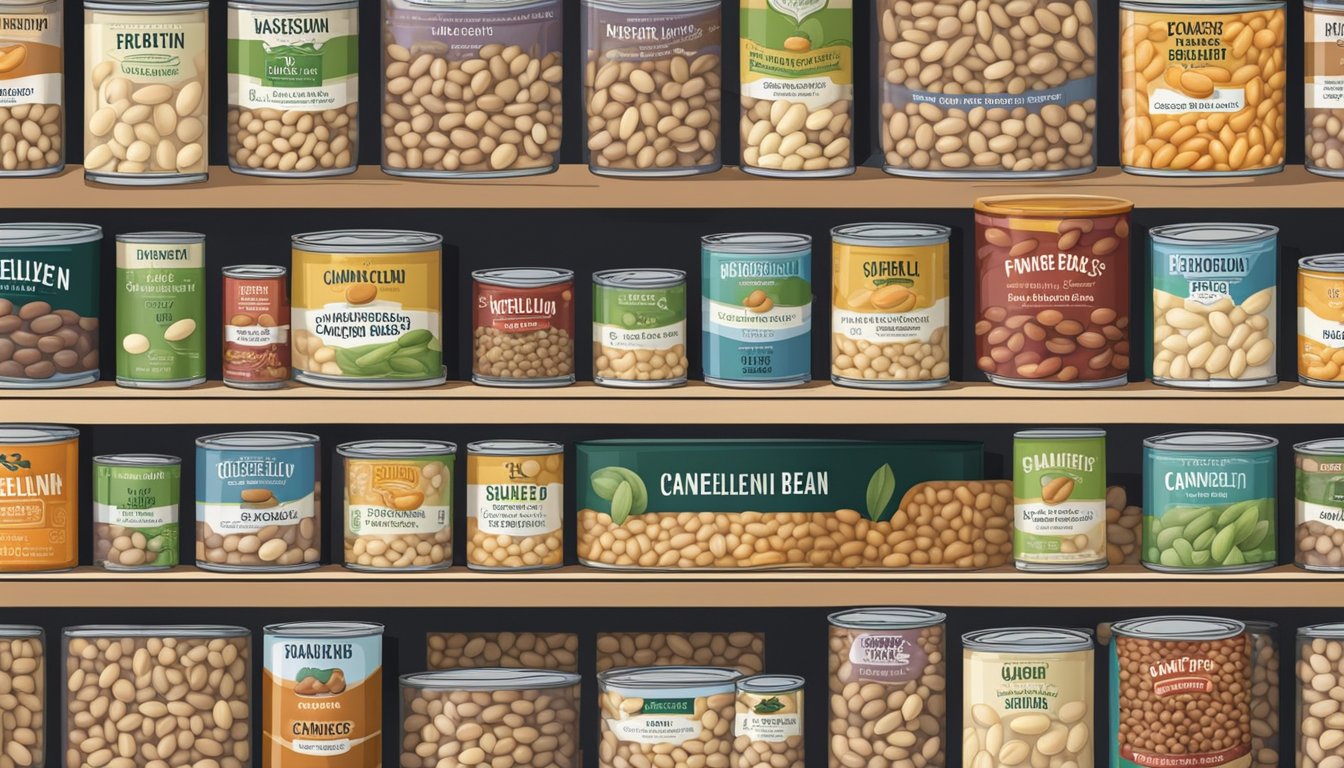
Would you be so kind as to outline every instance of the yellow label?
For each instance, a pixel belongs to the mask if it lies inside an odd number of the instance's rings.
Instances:
[[[833,333],[855,340],[861,339],[879,343],[910,340],[929,341],[936,330],[947,326],[949,311],[949,252],[947,243],[929,245],[884,247],[835,243],[833,249]]]
[[[563,518],[563,453],[523,456],[469,455],[467,469],[467,494],[469,523],[474,523],[477,530],[496,535],[525,536],[541,535],[561,530]]]
[[[853,0],[744,0],[740,7],[740,77],[742,96],[762,100],[783,100],[805,103],[813,110],[853,96]]]
[[[1301,376],[1320,381],[1344,381],[1344,347],[1344,273],[1323,273],[1298,271],[1298,369]]]

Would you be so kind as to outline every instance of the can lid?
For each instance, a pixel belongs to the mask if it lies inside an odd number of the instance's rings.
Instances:
[[[182,243],[203,243],[207,237],[201,233],[178,231],[148,231],[146,232],[122,233],[115,236],[115,241],[119,243],[137,242],[161,244]]]
[[[1111,628],[1113,636],[1117,635],[1158,640],[1213,640],[1229,638],[1246,632],[1246,625],[1240,621],[1212,617],[1194,616],[1155,616],[1120,621],[1112,623]]]
[[[1040,429],[1022,430],[1014,433],[1014,438],[1033,439],[1056,439],[1105,437],[1106,433],[1104,429],[1094,428],[1060,428],[1058,429]]]
[[[934,224],[869,222],[840,225],[831,230],[832,241],[836,243],[877,246],[913,246],[935,244],[947,241],[951,231],[950,227]]]
[[[432,690],[526,690],[559,688],[579,685],[582,679],[579,674],[540,669],[518,668],[486,668],[443,670],[402,675],[399,679],[402,687]]]
[[[267,279],[282,278],[288,275],[288,268],[283,266],[251,264],[223,267],[222,274],[226,277],[242,279]]]
[[[975,211],[994,215],[1036,217],[1059,217],[1063,218],[1118,215],[1133,210],[1133,202],[1122,198],[1105,196],[1059,194],[1055,195],[1007,195],[983,197],[976,200],[974,206]]]
[[[1344,622],[1329,622],[1300,627],[1297,631],[1298,637],[1313,638],[1317,638],[1344,639]]]
[[[1215,222],[1217,223],[1190,223],[1162,225],[1149,229],[1149,236],[1155,242],[1167,244],[1192,245],[1232,245],[1253,243],[1276,237],[1279,231],[1278,226],[1246,223]]]
[[[180,465],[182,461],[180,457],[163,454],[133,453],[97,455],[93,459],[93,463],[109,466],[148,467]]]
[[[84,7],[91,10],[152,13],[159,13],[208,9],[208,0],[85,0]]]
[[[1317,270],[1327,272],[1344,272],[1344,253],[1334,253],[1309,256],[1298,259],[1299,269]]]
[[[40,247],[69,245],[95,242],[102,239],[102,228],[96,225],[64,223],[0,223],[0,248],[13,247]]]
[[[0,638],[22,638],[39,637],[43,636],[44,631],[41,627],[33,625],[11,624],[0,624]],[[4,4],[3,0],[0,0],[0,5]]]
[[[809,235],[787,233],[753,232],[725,233],[706,235],[701,238],[702,246],[706,249],[724,253],[767,255],[791,255],[799,253],[810,253],[812,239]]]
[[[31,8],[35,12],[41,9],[42,6],[59,4],[59,0],[0,0],[0,7],[7,9],[7,12],[15,12],[21,9]]]
[[[686,274],[683,270],[657,268],[659,269],[612,269],[595,272],[592,277],[595,284],[603,286],[638,289],[671,287],[683,284],[686,279]]]
[[[435,440],[365,440],[344,443],[337,446],[337,454],[353,458],[400,458],[456,454],[457,447],[455,443]]]
[[[384,626],[380,623],[357,621],[323,621],[307,622],[297,621],[271,624],[264,626],[263,630],[266,635],[278,637],[355,637],[383,635]]]
[[[665,691],[717,686],[730,686],[743,676],[737,669],[722,667],[676,666],[657,666],[653,667],[626,667],[609,670],[598,674],[598,681],[605,688],[653,689]]]
[[[918,608],[894,607],[867,607],[850,609],[833,613],[828,616],[828,623],[842,628],[891,630],[921,628],[943,624],[946,620],[946,614],[936,611]]]
[[[974,650],[995,652],[1046,653],[1090,650],[1093,646],[1093,636],[1086,631],[1074,629],[1041,627],[1012,627],[974,631],[961,636],[963,647]]]
[[[472,279],[483,284],[520,288],[535,288],[561,284],[572,281],[574,274],[572,270],[556,268],[513,267],[515,268],[495,268],[472,271]]]
[[[805,678],[796,675],[761,674],[742,678],[737,681],[737,687],[739,691],[750,693],[779,693],[802,689],[805,683]]]
[[[544,455],[558,453],[563,451],[563,446],[558,442],[523,440],[496,439],[471,442],[467,446],[469,454],[484,455]]]
[[[1264,620],[1246,620],[1242,622],[1246,625],[1248,633],[1255,635],[1258,634],[1270,634],[1276,632],[1280,625],[1276,622]]]
[[[195,441],[196,447],[212,449],[280,449],[301,448],[318,445],[319,436],[307,433],[274,431],[275,432],[231,432],[202,436]]]
[[[293,248],[309,251],[340,253],[366,253],[370,254],[415,252],[440,247],[443,239],[439,234],[406,230],[360,229],[346,229],[303,233],[292,235]]]
[[[65,441],[78,438],[80,434],[78,428],[58,425],[36,424],[0,424],[0,444],[40,444]]]
[[[1293,447],[1296,452],[1309,455],[1335,455],[1344,454],[1344,437],[1340,438],[1326,438],[1296,443]]]
[[[117,624],[74,625],[63,629],[63,635],[68,638],[73,637],[83,638],[94,637],[162,637],[187,638],[250,637],[251,631],[245,627],[230,625],[196,624],[142,625]]]
[[[1143,442],[1144,447],[1175,451],[1253,451],[1276,447],[1279,441],[1271,437],[1249,433],[1208,431],[1191,431],[1167,433],[1147,438]]]

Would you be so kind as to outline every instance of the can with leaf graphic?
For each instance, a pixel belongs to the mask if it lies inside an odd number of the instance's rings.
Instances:
[[[805,768],[803,722],[804,678],[793,675],[761,674],[738,679],[735,720],[733,724],[735,768],[757,768],[764,765],[773,768]]]
[[[1099,569],[1107,566],[1106,539],[1106,452],[1105,431],[1100,429],[1044,429],[1019,431],[1014,436],[1014,559],[1019,570],[1038,571],[1078,571]]]

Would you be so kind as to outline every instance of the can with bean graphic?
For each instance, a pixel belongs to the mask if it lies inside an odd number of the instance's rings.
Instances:
[[[337,455],[344,473],[344,565],[352,570],[379,572],[435,570],[450,567],[453,554],[453,478],[457,447],[454,443],[432,440],[364,440],[337,445]]]
[[[545,570],[562,566],[564,562],[564,448],[560,443],[526,440],[486,440],[468,444],[467,481],[468,568],[491,571]]]
[[[1328,438],[1295,444],[1295,563],[1306,570],[1344,571],[1344,438]]]
[[[288,292],[288,268],[280,266],[251,264],[226,267],[223,271],[223,381],[227,386],[245,389],[278,389],[285,386],[291,375],[291,357],[290,334],[291,313]]]
[[[205,260],[205,235],[188,232],[141,232],[117,235],[117,294],[116,306],[117,382],[121,386],[141,388],[185,388],[206,381]]]
[[[63,81],[64,45],[63,41],[64,3],[60,0],[6,0],[0,3],[0,114],[6,118],[0,131],[0,176],[32,177],[57,173],[64,168],[64,112]]]
[[[805,768],[803,714],[805,679],[795,675],[760,674],[738,679],[736,714],[733,725],[735,768],[758,768],[765,765],[774,768]]]
[[[1300,382],[1315,386],[1344,387],[1344,253],[1304,257],[1298,261],[1298,313],[1297,344],[1298,378]]]
[[[1100,429],[1042,429],[1021,431],[1014,435],[1014,556],[1018,569],[1032,571],[1080,571],[1104,568],[1108,564],[1106,542],[1106,432]]]
[[[179,565],[179,508],[181,477],[181,459],[175,456],[152,454],[97,455],[93,460],[94,531],[94,562],[109,570],[163,570]]]
[[[593,334],[594,382],[607,386],[649,388],[677,386],[686,383],[688,368],[686,318],[686,272],[673,269],[612,269],[593,274]]]

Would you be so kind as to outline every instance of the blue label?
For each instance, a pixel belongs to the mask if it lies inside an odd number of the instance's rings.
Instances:
[[[806,380],[810,377],[812,299],[810,250],[783,254],[726,254],[704,249],[702,253],[702,341],[704,374],[707,378],[734,381],[761,382]]]
[[[1189,297],[1203,304],[1210,305],[1227,296],[1238,305],[1254,293],[1276,285],[1276,238],[1271,237],[1258,242],[1233,244],[1182,244],[1152,241],[1152,263],[1154,287],[1181,298]]]

